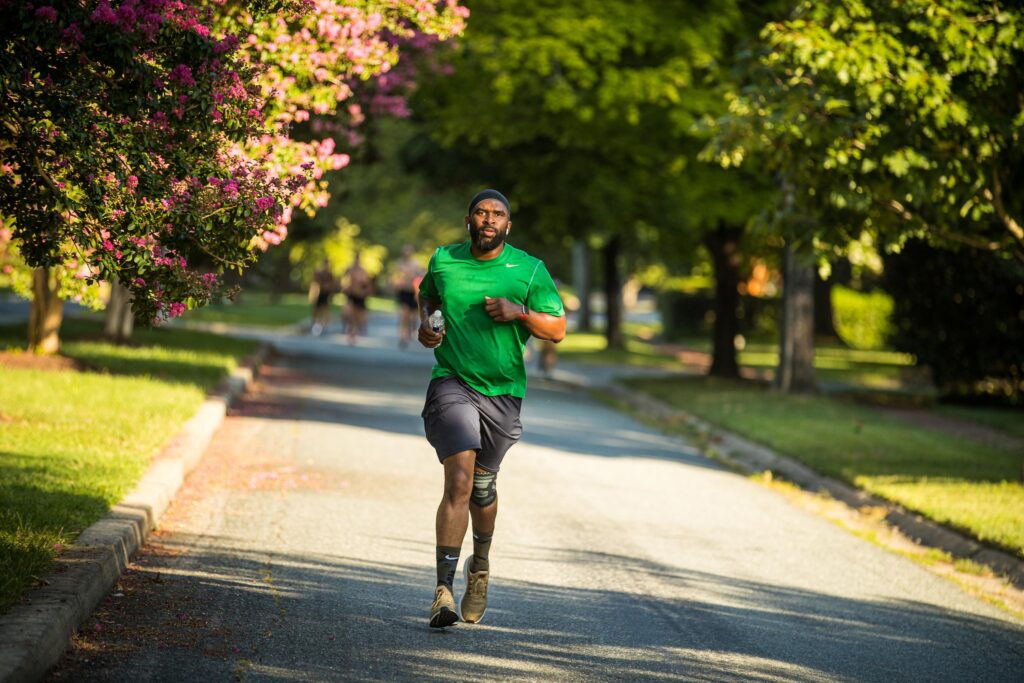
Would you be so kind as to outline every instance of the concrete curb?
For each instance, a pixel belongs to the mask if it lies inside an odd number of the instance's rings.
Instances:
[[[1018,588],[1024,589],[1024,561],[1008,553],[984,544],[961,533],[843,482],[818,474],[803,464],[713,425],[684,411],[676,409],[658,400],[615,382],[610,387],[598,387],[565,379],[558,381],[587,390],[598,388],[610,389],[615,395],[643,414],[682,421],[697,431],[710,437],[717,457],[727,464],[745,473],[752,474],[768,470],[809,491],[826,494],[857,510],[865,508],[883,509],[886,513],[883,520],[920,545],[944,551],[957,558],[968,559],[988,567],[1003,576]]]
[[[223,422],[228,408],[250,385],[271,350],[265,343],[221,383],[180,430],[163,448],[132,491],[103,518],[84,530],[73,544],[60,553],[41,586],[30,591],[0,619],[0,682],[11,683],[40,680],[63,655],[72,635],[119,579],[133,555],[156,525],[190,471],[197,465],[213,435]]]

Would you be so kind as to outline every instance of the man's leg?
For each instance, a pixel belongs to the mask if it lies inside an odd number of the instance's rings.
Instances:
[[[469,507],[472,523],[472,531],[474,544],[472,572],[489,571],[489,550],[495,527],[498,506],[496,492],[493,501],[486,505],[481,507],[471,500]],[[478,466],[474,471],[478,474],[489,474],[487,470]]]
[[[466,587],[461,603],[462,618],[469,623],[479,623],[483,618],[487,608],[487,597],[489,578],[489,551],[494,530],[497,511],[497,497],[495,485],[497,473],[478,465],[474,468],[474,484],[469,506],[472,519],[474,553],[464,564]]]
[[[473,488],[473,471],[476,455],[475,450],[467,450],[445,458],[443,464],[445,477],[443,497],[436,514],[436,536],[438,545],[460,549],[468,526],[468,515],[469,501]]]
[[[444,458],[444,493],[436,513],[436,555],[437,585],[430,623],[431,627],[442,627],[450,625],[458,619],[453,596],[453,584],[462,544],[468,525],[469,500],[473,489],[473,469],[477,451],[466,450]]]

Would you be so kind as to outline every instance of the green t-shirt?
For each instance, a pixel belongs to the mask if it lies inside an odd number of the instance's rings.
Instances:
[[[446,325],[445,339],[434,351],[436,363],[432,372],[433,378],[455,375],[480,392],[488,396],[509,395],[524,398],[527,383],[523,351],[530,334],[524,324],[518,321],[496,323],[485,310],[485,297],[503,298],[520,305],[524,304],[531,310],[558,316],[564,315],[563,305],[554,283],[542,261],[506,243],[499,256],[491,260],[479,260],[474,257],[468,242],[438,248],[433,256],[419,289],[422,298],[440,302]]]

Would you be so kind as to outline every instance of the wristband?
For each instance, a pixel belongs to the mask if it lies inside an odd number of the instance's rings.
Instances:
[[[525,304],[522,306],[522,310],[517,320],[523,321],[527,320],[529,315],[528,309]]]

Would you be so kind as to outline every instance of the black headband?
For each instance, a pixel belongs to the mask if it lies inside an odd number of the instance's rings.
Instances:
[[[487,189],[478,193],[471,199],[467,215],[472,215],[475,208],[479,203],[487,199],[495,199],[501,202],[505,207],[509,215],[511,212],[509,203],[506,197],[498,191],[493,189]]]

